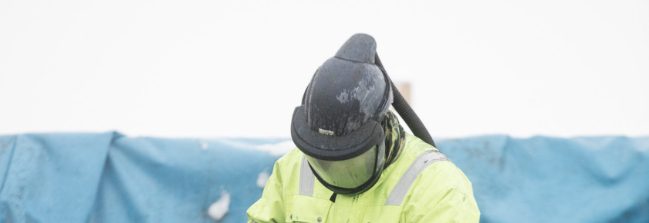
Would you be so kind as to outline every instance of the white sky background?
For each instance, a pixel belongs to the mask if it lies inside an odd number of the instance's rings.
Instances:
[[[292,109],[299,104],[303,91],[316,68],[335,53],[339,46],[353,33],[364,32],[373,35],[378,43],[378,50],[389,74],[396,81],[410,81],[413,85],[413,106],[434,137],[457,137],[484,134],[508,134],[516,136],[544,135],[565,136],[614,134],[649,136],[649,1],[535,0],[482,1],[478,0],[438,1],[220,1],[113,0],[109,1],[67,0],[0,0],[0,133],[92,131],[118,130],[130,135],[189,137],[288,137]]]

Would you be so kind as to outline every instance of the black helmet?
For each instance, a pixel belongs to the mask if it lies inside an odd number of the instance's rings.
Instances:
[[[385,119],[393,99],[393,94],[390,80],[376,63],[376,41],[368,34],[355,34],[338,51],[334,57],[327,60],[315,73],[303,96],[302,105],[295,108],[292,120],[291,135],[295,144],[306,156],[315,175],[323,185],[335,192],[344,194],[359,193],[371,187],[378,179],[384,167],[385,161],[385,134],[381,122]]]

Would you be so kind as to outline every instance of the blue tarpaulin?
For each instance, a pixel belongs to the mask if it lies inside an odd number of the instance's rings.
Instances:
[[[228,193],[230,200],[227,213],[220,222],[245,222],[245,209],[260,196],[259,177],[272,171],[272,164],[278,157],[275,153],[288,145],[286,139],[181,139],[138,137],[128,137],[114,132],[74,134],[28,134],[0,136],[0,222],[215,222],[208,215],[209,207]],[[481,222],[649,222],[649,138],[609,137],[590,137],[568,138],[536,137],[521,139],[504,136],[482,136],[438,141],[439,148],[468,175],[473,184],[475,195],[482,213]]]

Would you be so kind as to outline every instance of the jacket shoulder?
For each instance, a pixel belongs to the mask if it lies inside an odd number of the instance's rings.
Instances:
[[[281,156],[276,162],[277,165],[285,166],[298,164],[300,163],[303,156],[303,153],[299,150],[300,149],[294,148],[287,153]]]
[[[462,171],[451,160],[441,160],[431,164],[421,171],[411,186],[404,200],[404,212],[408,217],[408,222],[428,222],[447,221],[454,222],[459,218],[463,219],[458,222],[477,222],[479,219],[479,210],[473,194],[472,184]],[[420,140],[416,139],[413,144],[423,147],[422,143],[431,147],[435,152],[439,152],[438,150]],[[439,219],[442,215],[444,219]]]

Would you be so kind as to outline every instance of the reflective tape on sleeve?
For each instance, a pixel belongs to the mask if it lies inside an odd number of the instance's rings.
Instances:
[[[447,160],[444,154],[436,151],[429,150],[425,152],[417,158],[403,175],[391,192],[386,202],[386,205],[395,205],[397,206],[401,204],[408,191],[419,174],[428,166],[437,161]]]

